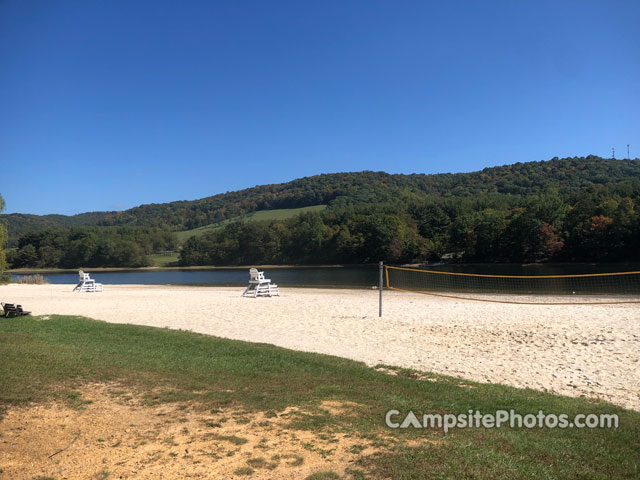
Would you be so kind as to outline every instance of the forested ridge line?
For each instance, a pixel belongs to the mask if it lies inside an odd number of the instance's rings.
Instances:
[[[204,225],[249,211],[325,204],[329,207],[320,212],[308,213],[290,219],[259,222],[235,222],[186,241],[180,252],[180,265],[314,264],[327,263],[366,263],[381,260],[394,263],[417,262],[442,259],[485,262],[574,261],[630,261],[639,259],[640,227],[640,161],[610,160],[592,156],[581,158],[556,159],[546,162],[531,162],[491,168],[469,174],[395,175],[378,172],[365,172],[319,175],[277,185],[267,185],[193,201],[141,206],[104,219],[99,225],[48,229],[26,233],[17,242],[17,250],[9,251],[9,261],[13,267],[143,266],[149,253],[179,248],[173,231],[195,225]]]
[[[326,205],[340,207],[352,205],[385,203],[397,200],[409,201],[433,197],[469,197],[494,194],[529,196],[552,191],[564,196],[574,194],[586,188],[640,178],[640,160],[614,160],[591,156],[522,163],[488,168],[471,173],[415,174],[408,175],[366,171],[315,175],[279,184],[263,185],[195,200],[143,205],[119,212],[90,212],[72,216],[54,215],[6,214],[0,216],[7,221],[10,245],[14,247],[19,237],[26,233],[51,228],[86,226],[138,226],[161,227],[174,231],[187,230],[227,220],[252,211]]]

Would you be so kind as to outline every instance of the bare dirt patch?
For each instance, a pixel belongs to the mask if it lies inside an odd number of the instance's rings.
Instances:
[[[333,471],[342,476],[348,468],[356,468],[358,458],[381,451],[371,441],[354,435],[325,431],[294,430],[289,426],[291,416],[304,411],[291,407],[282,412],[249,413],[238,410],[207,410],[188,402],[145,406],[139,396],[116,385],[91,384],[83,387],[73,405],[58,403],[42,404],[9,408],[0,422],[0,466],[4,478],[18,478],[51,477],[57,480],[127,478],[146,479],[169,478],[304,478],[318,471]],[[334,415],[348,413],[356,404],[325,402],[319,407]]]
[[[327,411],[330,415],[337,416],[342,415],[342,416],[354,414],[353,410],[357,408],[362,406],[358,404],[353,402],[345,402],[331,401],[327,400],[320,403],[320,409]]]

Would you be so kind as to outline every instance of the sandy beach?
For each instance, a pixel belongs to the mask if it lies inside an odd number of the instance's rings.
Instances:
[[[640,304],[606,305],[517,305],[476,302],[400,292],[384,292],[384,317],[378,318],[378,292],[374,290],[283,288],[279,298],[242,298],[242,287],[198,287],[123,285],[106,285],[103,293],[72,293],[72,285],[13,285],[0,286],[0,299],[4,302],[19,303],[36,315],[59,314],[84,316],[115,323],[127,323],[186,330],[247,341],[268,343],[292,349],[341,356],[375,365],[381,363],[450,375],[481,382],[497,383],[568,395],[598,398],[628,408],[640,410]]]

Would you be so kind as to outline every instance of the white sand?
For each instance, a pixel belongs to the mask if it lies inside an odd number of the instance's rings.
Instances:
[[[72,285],[9,285],[0,287],[0,298],[3,302],[20,303],[35,314],[65,314],[80,315],[116,323],[130,323],[187,330],[254,342],[265,342],[292,349],[336,355],[366,362],[370,365],[382,363],[451,375],[482,382],[498,383],[575,396],[597,397],[625,407],[640,410],[640,304],[570,306],[498,304],[451,299],[399,292],[385,292],[384,317],[378,318],[378,292],[374,290],[308,289],[283,288],[280,298],[241,298],[242,288],[160,286],[124,286],[106,285],[103,293],[72,293]]]

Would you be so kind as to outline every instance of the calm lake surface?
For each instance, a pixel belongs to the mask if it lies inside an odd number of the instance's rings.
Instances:
[[[206,270],[169,270],[104,272],[87,270],[99,282],[105,284],[185,285],[204,285],[233,286],[246,285],[249,277],[247,269],[221,269]],[[378,265],[365,266],[273,268],[265,270],[265,276],[281,286],[331,287],[370,287],[378,284]],[[506,264],[474,264],[434,265],[422,268],[426,269],[467,273],[499,275],[558,275],[631,271],[640,271],[640,264],[630,264],[542,264],[528,265]],[[77,273],[44,273],[47,280],[53,284],[76,284],[78,279]]]

